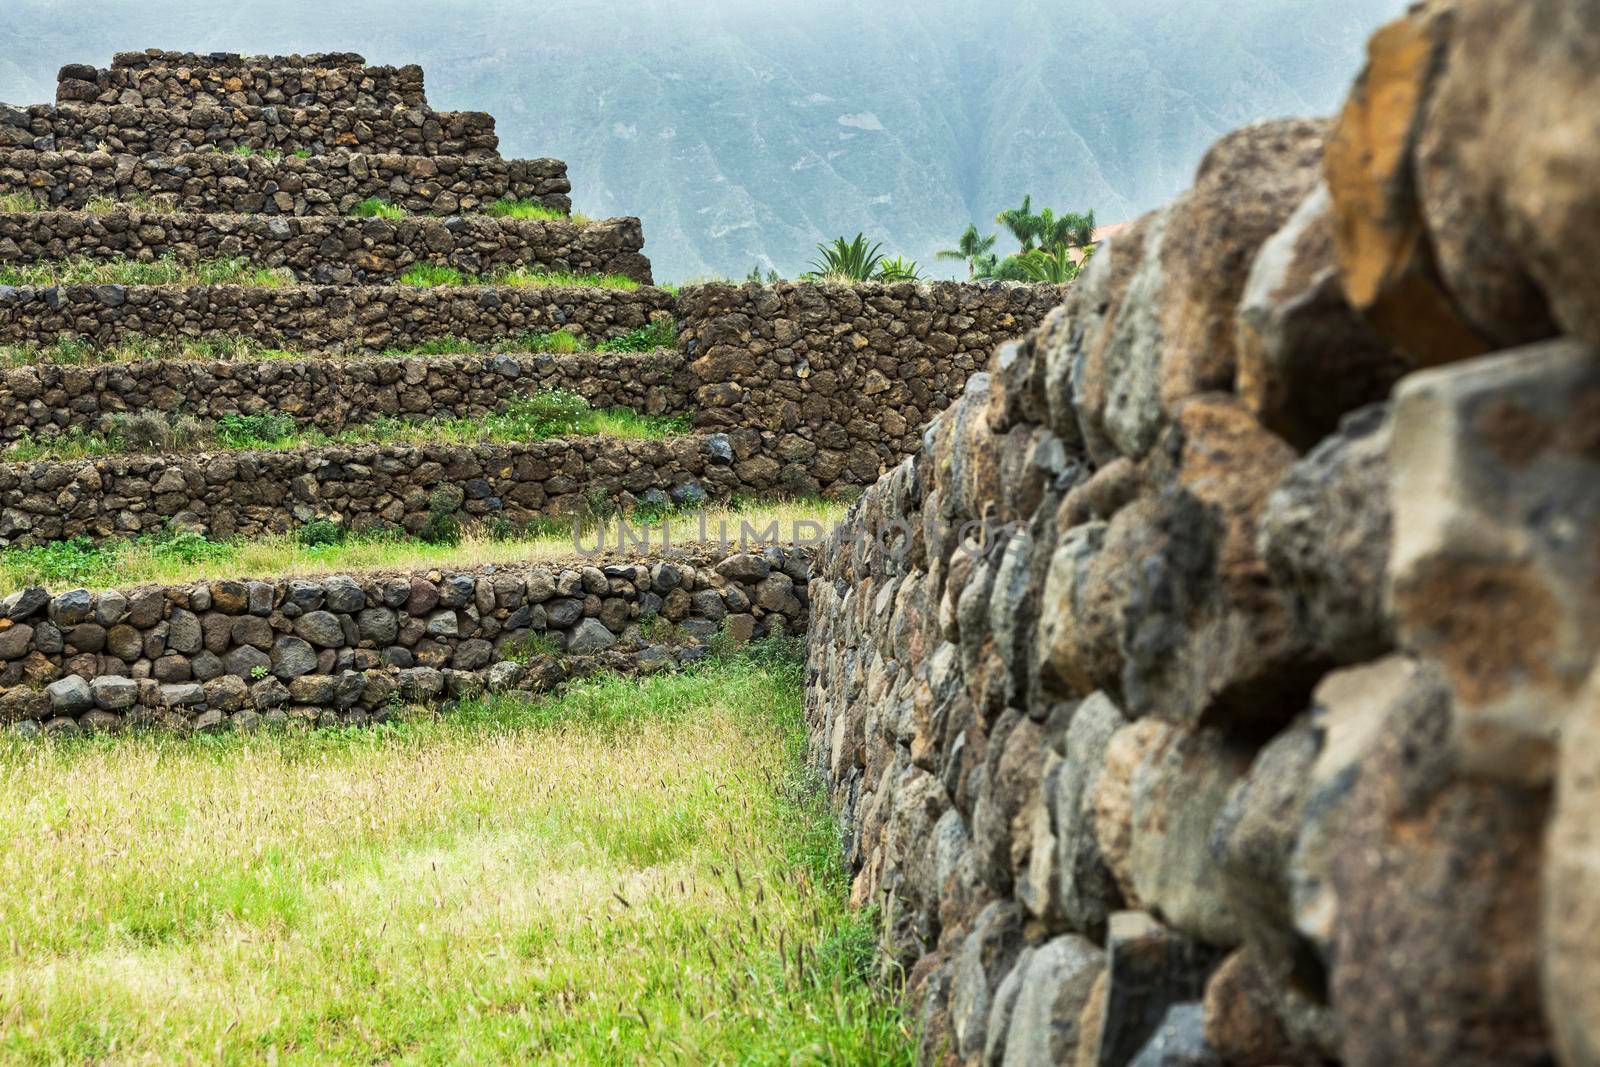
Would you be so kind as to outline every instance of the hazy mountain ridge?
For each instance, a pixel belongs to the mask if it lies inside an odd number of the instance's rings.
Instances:
[[[759,259],[789,274],[802,269],[818,239],[864,230],[926,265],[969,221],[985,222],[1026,193],[1061,208],[1094,208],[1103,222],[1128,218],[1187,186],[1203,150],[1225,130],[1263,116],[1331,111],[1359,65],[1362,41],[1374,25],[1403,7],[1403,0],[1354,0],[1333,10],[1318,0],[1190,0],[1087,0],[1065,14],[1044,0],[1017,0],[1002,10],[943,0],[895,11],[860,0],[821,0],[802,9],[765,0],[729,0],[693,15],[660,0],[618,5],[579,0],[532,17],[510,0],[460,0],[400,19],[367,0],[333,10],[302,0],[250,3],[219,12],[196,0],[64,4],[47,0],[11,0],[17,12],[0,31],[0,99],[23,102],[51,97],[56,66],[68,61],[106,62],[115,50],[149,45],[262,52],[354,49],[376,62],[421,62],[434,105],[494,111],[507,155],[555,155],[570,162],[576,206],[589,214],[640,214],[659,278],[674,279],[711,273],[741,276]]]

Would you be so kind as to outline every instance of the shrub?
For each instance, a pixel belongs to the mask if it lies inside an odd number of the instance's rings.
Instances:
[[[45,209],[45,205],[32,192],[17,192],[13,193],[0,194],[0,212],[13,213],[41,211]]]
[[[142,538],[140,543],[148,547],[152,556],[161,561],[190,565],[208,562],[227,560],[237,553],[234,545],[212,541],[198,532],[173,526],[169,526],[159,532]]]
[[[4,567],[16,584],[39,584],[49,586],[73,586],[87,584],[103,576],[115,563],[115,550],[107,546],[97,546],[89,538],[81,536],[34,547],[9,549],[0,558]]]
[[[569,213],[546,207],[533,201],[520,199],[502,198],[487,206],[485,210],[488,215],[499,218],[548,220],[569,220]]]
[[[918,264],[903,257],[898,256],[892,259],[885,259],[879,265],[876,276],[877,280],[887,282],[912,281],[920,280],[921,276]]]
[[[399,284],[424,287],[447,286],[459,286],[467,283],[466,277],[458,270],[452,267],[421,263],[413,265],[399,276]]]
[[[418,533],[418,539],[425,543],[446,546],[455,546],[461,542],[463,534],[461,523],[455,516],[457,501],[443,489],[434,493],[429,502],[429,517]]]
[[[279,412],[267,412],[256,414],[227,414],[217,420],[215,433],[218,443],[227,448],[242,449],[272,447],[281,445],[295,434],[296,425],[292,416]]]
[[[355,217],[395,219],[405,217],[407,213],[404,209],[390,203],[380,198],[372,197],[361,201],[355,208],[352,213]]]
[[[600,344],[597,350],[607,352],[647,352],[676,347],[678,336],[678,323],[670,319],[657,319],[647,325]]]
[[[819,257],[812,262],[814,275],[829,279],[859,282],[871,280],[884,258],[881,251],[881,243],[868,244],[864,234],[859,233],[852,241],[846,241],[841,235],[830,244],[821,244],[817,246]]]
[[[344,526],[329,518],[319,517],[306,522],[296,533],[296,540],[302,547],[313,548],[341,545],[347,540],[348,531]]]

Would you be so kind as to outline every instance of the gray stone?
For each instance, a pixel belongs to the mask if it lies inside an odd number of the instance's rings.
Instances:
[[[211,734],[223,732],[228,725],[223,713],[216,709],[207,709],[196,716],[191,723],[191,727],[195,732]]]
[[[481,639],[472,639],[461,642],[457,647],[452,662],[452,667],[458,670],[469,671],[481,669],[489,664],[493,655],[493,646],[489,641]]]
[[[1141,762],[1132,777],[1132,821],[1131,874],[1140,905],[1159,913],[1172,927],[1217,945],[1237,945],[1243,933],[1235,907],[1210,846],[1212,828],[1231,791],[1249,768],[1250,750],[1232,746],[1218,731],[1171,731]]]
[[[89,682],[83,678],[75,675],[70,675],[49,684],[46,689],[52,709],[57,713],[76,715],[88,710],[94,705],[93,697]]]
[[[453,608],[462,608],[473,601],[475,592],[475,580],[469,575],[447,575],[439,584],[439,603],[442,607]]]
[[[1393,647],[1393,631],[1382,599],[1392,531],[1388,459],[1390,433],[1386,407],[1378,406],[1358,411],[1345,419],[1336,434],[1321,443],[1291,469],[1268,499],[1260,520],[1258,545],[1276,586],[1287,592],[1296,627],[1306,633],[1309,645],[1332,663],[1359,663],[1378,657]]]
[[[310,673],[317,668],[317,657],[311,646],[303,640],[293,637],[285,636],[280,638],[274,643],[271,654],[272,673],[280,679],[286,680]]]
[[[101,675],[90,681],[89,686],[95,706],[106,711],[119,711],[132,707],[138,697],[138,684],[131,678],[106,675]]]
[[[47,590],[41,587],[28,587],[6,598],[4,605],[6,617],[18,621],[31,617],[50,604],[50,596]]]
[[[223,659],[223,668],[227,673],[241,678],[254,680],[258,669],[264,672],[272,668],[272,658],[267,654],[252,646],[242,646],[231,649]]]
[[[716,565],[715,569],[718,574],[730,580],[751,583],[759,582],[767,577],[771,570],[770,564],[762,556],[750,553],[737,553],[728,557]]]
[[[114,590],[108,590],[100,592],[96,598],[95,621],[102,626],[109,627],[121,622],[128,612],[128,600],[122,593]]]
[[[1064,756],[1044,781],[1044,834],[1035,832],[1031,865],[1048,869],[1053,849],[1057,879],[1058,908],[1071,929],[1102,932],[1110,914],[1123,904],[1117,883],[1108,866],[1095,830],[1093,802],[1111,737],[1126,720],[1108,696],[1098,692],[1080,703],[1071,717]],[[1046,880],[1041,876],[1023,882],[1034,891],[1023,899],[1038,916],[1050,913],[1048,892],[1040,885]]]
[[[950,1017],[956,1041],[956,1053],[966,1061],[972,1061],[982,1053],[987,1043],[987,1029],[995,992],[1021,951],[1023,912],[1016,904],[997,902],[989,905],[980,913],[957,954],[950,996]]]
[[[55,655],[63,652],[65,648],[65,638],[59,627],[54,623],[47,621],[41,621],[34,626],[33,637],[34,649],[46,655]],[[131,656],[121,658],[136,659],[142,646],[142,638],[137,643]]]
[[[56,595],[49,603],[49,618],[60,626],[69,626],[88,621],[93,612],[93,598],[87,589],[76,589]]]
[[[359,584],[349,577],[341,576],[333,576],[323,580],[324,598],[325,607],[330,611],[343,614],[352,614],[362,610],[366,605],[366,598]]]
[[[345,642],[344,628],[338,616],[324,610],[311,610],[294,621],[293,628],[295,635],[317,647],[324,648],[337,648],[343,646]]]
[[[1019,986],[1003,1048],[1003,1067],[1029,1067],[1071,1063],[1079,1044],[1079,1020],[1094,984],[1104,965],[1104,954],[1093,942],[1075,935],[1064,935],[1046,943],[1033,952],[1025,967],[1020,962],[1014,973],[1019,974]]]
[[[381,646],[391,644],[398,634],[398,617],[392,609],[385,607],[373,607],[361,610],[357,617],[358,632],[361,639]]]
[[[166,645],[169,651],[191,656],[202,648],[203,632],[200,620],[192,613],[182,608],[174,608],[170,617]]]
[[[1592,430],[1600,404],[1600,359],[1585,345],[1560,340],[1414,374],[1396,389],[1392,448],[1394,528],[1388,590],[1402,647],[1443,664],[1453,696],[1452,743],[1461,750],[1466,771],[1509,783],[1536,786],[1549,783],[1560,723],[1572,710],[1600,650],[1600,455]]]
[[[567,636],[566,651],[574,655],[584,655],[596,653],[612,647],[617,644],[617,637],[596,619],[583,619]]]
[[[549,600],[544,606],[550,627],[565,629],[573,625],[583,616],[583,602],[570,598]]]
[[[275,677],[270,677],[254,682],[250,687],[250,700],[257,708],[264,709],[278,708],[289,702],[289,695],[287,687]]]
[[[1191,1003],[1196,1009],[1196,1026],[1202,1025],[1199,1008],[1208,976],[1222,957],[1221,951],[1183,937],[1140,912],[1119,912],[1112,916],[1108,928],[1107,958],[1108,976],[1096,1067],[1118,1067],[1129,1063],[1150,1044],[1173,1006]]]
[[[183,707],[204,705],[206,698],[205,688],[200,684],[189,682],[188,683],[166,684],[160,686],[159,699],[162,707]]]
[[[1132,1060],[1129,1067],[1223,1067],[1222,1061],[1206,1042],[1203,1025],[1203,1008],[1198,1002],[1172,1006],[1145,1046]]]
[[[455,637],[459,635],[459,623],[457,614],[454,609],[446,608],[433,613],[427,618],[426,631],[429,635],[436,637]]]
[[[33,650],[34,627],[18,624],[0,631],[0,659],[9,660],[19,660]]]

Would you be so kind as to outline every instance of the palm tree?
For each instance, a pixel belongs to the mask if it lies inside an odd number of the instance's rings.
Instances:
[[[978,266],[990,252],[998,239],[998,235],[981,236],[975,225],[969,225],[958,241],[957,248],[942,250],[936,253],[936,260],[965,261],[969,269],[969,280],[978,277]]]
[[[1085,213],[1065,212],[1058,217],[1047,207],[1037,217],[1039,247],[1047,251],[1052,251],[1060,247],[1083,249],[1092,245],[1095,226],[1094,211]]]
[[[1039,233],[1040,217],[1033,214],[1031,206],[1031,193],[1024,198],[1020,207],[1003,211],[996,216],[995,222],[1008,230],[1019,243],[1021,252],[1025,253],[1033,248]]]
[[[1023,256],[1017,258],[1021,268],[1031,280],[1059,284],[1071,281],[1079,274],[1079,264],[1072,258],[1073,248],[1064,243],[1055,246],[1054,250],[1035,249]]]

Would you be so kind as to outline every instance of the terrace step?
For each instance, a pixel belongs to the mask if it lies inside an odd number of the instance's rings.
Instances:
[[[103,68],[79,64],[65,65],[58,73],[56,102],[162,107],[287,105],[356,108],[427,107],[423,73],[419,65],[366,67],[357,55],[356,56],[237,58],[204,64],[156,57],[141,65]]]
[[[644,239],[638,218],[620,218],[583,223],[479,217],[349,218],[285,218],[254,215],[165,213],[123,209],[106,213],[38,212],[0,213],[0,263],[27,264],[75,258],[99,260],[172,258],[183,265],[218,259],[242,259],[259,268],[287,267],[302,281],[335,284],[381,284],[391,282],[415,263],[452,267],[469,276],[516,269],[585,274],[618,274],[647,285],[652,281],[649,261],[642,253]]]
[[[63,104],[0,108],[0,147],[97,150],[138,154],[183,152],[198,146],[259,151],[322,153],[339,149],[424,155],[497,156],[498,143],[493,116],[482,112],[437,112],[426,108],[378,109],[307,107],[217,107],[169,108]]]
[[[263,717],[356,726],[381,716],[392,699],[421,702],[491,690],[543,689],[591,668],[653,670],[702,657],[710,637],[723,632],[736,641],[804,632],[810,555],[804,548],[773,546],[756,555],[723,548],[695,548],[656,558],[584,558],[516,566],[209,582],[100,592],[23,590],[0,603],[0,726],[28,720],[52,732],[149,724],[184,729],[255,725]]]
[[[586,514],[654,502],[688,504],[771,493],[777,487],[765,473],[737,463],[727,436],[714,434],[627,441],[597,436],[539,440],[512,444],[436,445],[381,444],[251,452],[217,452],[167,456],[120,454],[79,461],[0,464],[0,545],[36,545],[80,536],[94,541],[154,533],[173,525],[218,538],[292,532],[313,519],[329,518],[361,531],[391,529],[416,534],[442,513],[470,520],[497,519],[518,527],[548,517]]]
[[[366,66],[366,58],[355,52],[336,52],[264,56],[225,52],[198,53],[157,49],[123,51],[114,53],[112,69],[142,69],[150,67],[186,67],[206,69],[247,65],[268,69],[281,67],[358,68]]]
[[[347,216],[366,198],[380,198],[413,214],[448,215],[480,211],[499,199],[526,200],[564,213],[572,209],[566,164],[554,159],[506,160],[496,157],[429,156],[335,152],[306,158],[253,156],[207,151],[163,156],[0,148],[0,194],[30,194],[47,208],[80,209],[96,199],[124,201],[160,197],[185,211],[307,216]]]
[[[247,338],[272,348],[356,351],[406,347],[447,336],[486,344],[519,334],[567,330],[593,343],[613,339],[675,312],[676,300],[670,292],[649,286],[628,291],[591,287],[480,286],[441,287],[387,286],[189,286],[72,285],[45,287],[0,287],[0,344],[46,343],[59,339],[82,339],[108,349],[135,339]]]
[[[222,361],[155,360],[86,366],[34,365],[0,372],[0,441],[50,438],[69,428],[96,429],[106,417],[121,414],[184,415],[203,420],[272,411],[292,415],[299,425],[333,434],[384,415],[411,418],[472,418],[502,410],[507,400],[544,390],[562,389],[583,396],[595,409],[625,408],[651,416],[686,414],[693,410],[695,384],[684,356],[672,350],[641,353],[592,352],[568,354],[506,353],[416,357],[314,358]]]

